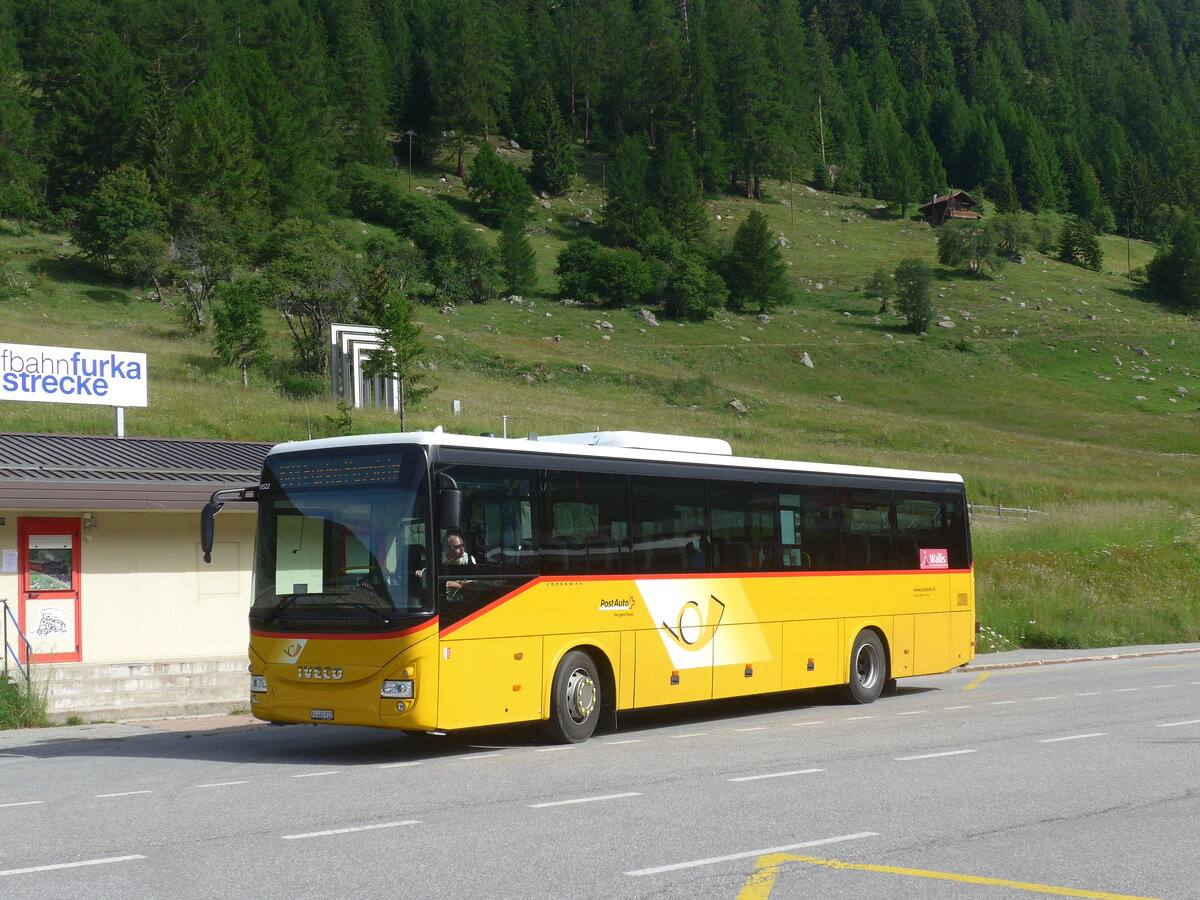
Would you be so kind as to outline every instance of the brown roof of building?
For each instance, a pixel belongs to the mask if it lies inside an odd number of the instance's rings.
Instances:
[[[198,509],[215,490],[257,483],[261,467],[272,443],[179,439],[0,433],[0,507],[22,509]]]

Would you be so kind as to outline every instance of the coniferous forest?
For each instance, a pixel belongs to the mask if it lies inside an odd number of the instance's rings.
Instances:
[[[898,216],[950,188],[962,188],[1006,213],[1062,213],[1093,230],[1160,240],[1167,249],[1150,272],[1184,309],[1197,305],[1200,285],[1200,6],[1184,0],[264,0],[0,0],[0,216],[71,230],[80,246],[110,272],[182,285],[202,326],[207,299],[243,265],[277,266],[270,292],[293,330],[299,356],[316,351],[325,312],[313,312],[312,292],[287,300],[298,266],[320,260],[321,220],[349,213],[390,225],[408,242],[378,251],[373,259],[400,289],[415,267],[450,300],[473,301],[528,281],[531,262],[520,233],[535,189],[554,196],[570,185],[580,152],[605,155],[603,240],[562,255],[557,275],[580,292],[644,293],[654,286],[667,311],[696,316],[718,305],[762,305],[780,285],[742,283],[772,263],[752,261],[759,235],[745,233],[743,256],[703,249],[703,197],[719,192],[758,197],[763,178],[795,178],[816,188],[877,198]],[[506,235],[496,251],[474,245],[436,206],[393,190],[410,159],[418,165],[443,164],[463,178],[482,219]],[[477,150],[502,139],[532,150],[532,166],[515,180],[506,162]],[[478,268],[487,250],[494,271]]]

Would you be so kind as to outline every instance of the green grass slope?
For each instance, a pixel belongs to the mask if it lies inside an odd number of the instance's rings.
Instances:
[[[436,394],[410,415],[409,427],[500,433],[505,415],[509,435],[611,428],[725,437],[739,454],[961,472],[975,503],[1042,509],[1035,521],[977,519],[974,524],[981,618],[990,627],[980,647],[1200,640],[1200,536],[1200,323],[1149,303],[1125,275],[1153,258],[1153,247],[1112,237],[1104,239],[1105,271],[1092,273],[1034,253],[985,280],[936,266],[935,231],[923,224],[881,217],[872,202],[770,182],[768,202],[757,204],[786,243],[783,253],[796,288],[796,304],[768,316],[722,314],[707,323],[642,322],[633,311],[564,306],[554,302],[553,258],[589,215],[599,219],[602,199],[598,184],[583,181],[581,189],[538,206],[531,240],[538,254],[539,286],[520,302],[505,300],[455,311],[421,308]],[[259,375],[243,390],[239,372],[216,363],[208,339],[184,333],[178,310],[101,276],[63,235],[22,235],[0,222],[2,342],[147,352],[150,407],[126,411],[126,432],[138,435],[281,440],[336,434],[337,410],[328,394],[295,401]],[[860,289],[869,274],[915,255],[935,265],[935,325],[919,339]],[[102,407],[0,402],[0,430],[111,433],[113,412]],[[727,196],[709,201],[715,235],[729,237],[753,202]],[[354,433],[396,430],[395,416],[362,409],[353,413]],[[422,172],[416,186],[461,200],[462,188]],[[349,220],[338,224],[348,241],[365,241],[373,227]],[[278,356],[288,353],[283,322],[271,320]],[[461,400],[462,414],[450,415],[451,401]]]

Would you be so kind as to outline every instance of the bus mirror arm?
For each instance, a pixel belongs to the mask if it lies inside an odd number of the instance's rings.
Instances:
[[[222,509],[225,501],[233,500],[240,501],[257,501],[259,487],[253,486],[240,489],[228,489],[215,491],[202,510],[200,525],[200,537],[204,563],[211,563],[211,555],[214,538],[214,518]]]

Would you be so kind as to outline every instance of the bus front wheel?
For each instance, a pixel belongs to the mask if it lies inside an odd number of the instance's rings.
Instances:
[[[574,650],[567,653],[557,667],[552,685],[550,717],[545,725],[546,736],[557,743],[579,743],[587,740],[595,730],[601,713],[601,694],[600,681],[596,666],[591,657],[583,651]]]
[[[844,700],[849,703],[860,704],[869,704],[879,697],[887,681],[886,658],[881,640],[876,632],[868,629],[859,633],[855,640],[851,654],[849,670],[849,680],[842,690]]]

